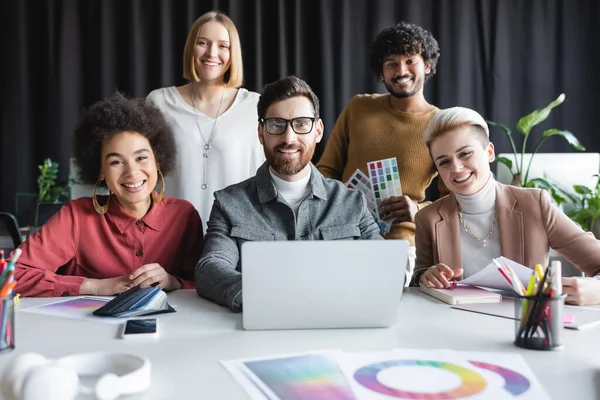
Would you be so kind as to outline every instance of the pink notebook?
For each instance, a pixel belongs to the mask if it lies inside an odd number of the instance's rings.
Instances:
[[[486,290],[471,286],[465,286],[459,285],[454,289],[444,289],[428,288],[422,285],[420,287],[420,291],[427,294],[448,304],[454,305],[484,303],[499,303],[503,300],[500,294],[491,292]]]

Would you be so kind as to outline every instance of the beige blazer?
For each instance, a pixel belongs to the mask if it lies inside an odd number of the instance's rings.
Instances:
[[[600,273],[600,242],[589,232],[585,232],[559,209],[551,203],[550,197],[545,190],[509,186],[496,182],[496,209],[501,249],[502,255],[528,267],[532,267],[536,264],[548,265],[550,246],[579,269],[592,276]],[[428,268],[438,263],[443,263],[452,268],[462,268],[462,261],[458,207],[455,195],[452,193],[419,211],[416,215],[416,262],[415,271]]]

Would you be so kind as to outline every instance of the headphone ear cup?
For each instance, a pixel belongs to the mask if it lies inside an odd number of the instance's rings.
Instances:
[[[55,363],[47,363],[47,364],[35,367],[27,376],[23,383],[20,400],[68,400],[75,399],[79,390],[79,378],[76,372],[73,370]]]
[[[37,367],[50,362],[45,357],[38,353],[25,353],[16,357],[5,370],[0,383],[0,390],[3,397],[7,400],[20,400],[24,381],[32,370]]]
[[[95,394],[98,400],[115,400],[121,395],[121,391],[120,386],[121,386],[120,377],[113,373],[107,373],[102,376],[97,382],[95,388]]]

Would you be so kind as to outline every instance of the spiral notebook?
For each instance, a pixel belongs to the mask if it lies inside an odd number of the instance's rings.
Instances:
[[[502,300],[502,295],[479,288],[465,285],[458,285],[453,289],[446,289],[428,288],[420,284],[420,291],[427,294],[448,304],[454,305],[482,303],[500,303]]]
[[[131,317],[149,315],[163,313],[176,312],[168,303],[166,293],[159,287],[152,287],[142,288],[138,285],[117,296],[103,306],[93,312],[94,315],[99,316],[124,317]]]

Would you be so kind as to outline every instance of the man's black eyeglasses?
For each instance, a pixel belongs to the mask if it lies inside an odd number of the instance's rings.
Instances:
[[[268,133],[272,135],[282,135],[286,130],[289,123],[295,133],[301,135],[311,133],[316,117],[297,117],[292,119],[276,118],[264,118],[259,120],[263,125]]]

